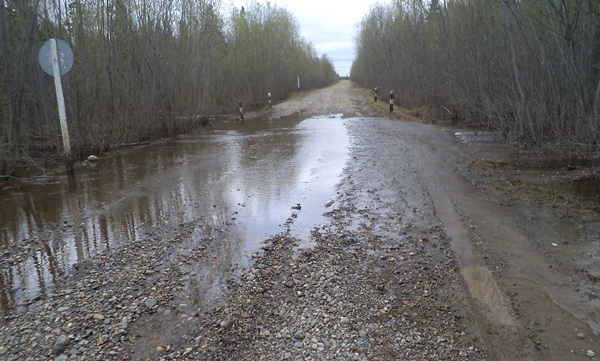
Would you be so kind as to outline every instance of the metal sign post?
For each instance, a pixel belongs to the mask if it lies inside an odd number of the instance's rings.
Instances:
[[[61,76],[67,73],[71,68],[73,64],[73,53],[69,45],[65,41],[54,39],[50,39],[41,48],[39,54],[39,62],[44,71],[54,77],[55,88],[63,143],[66,168],[69,174],[73,174],[73,165],[71,157],[71,152],[68,128],[66,114],[64,96],[62,87]]]

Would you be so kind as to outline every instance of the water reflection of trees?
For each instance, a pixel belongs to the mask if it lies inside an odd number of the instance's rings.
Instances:
[[[240,258],[251,242],[267,231],[273,233],[289,214],[289,200],[303,170],[302,160],[308,139],[306,133],[295,128],[297,121],[277,124],[247,122],[240,131],[212,132],[208,135],[188,136],[146,148],[124,152],[103,160],[94,168],[80,173],[75,183],[60,182],[43,186],[35,185],[23,187],[27,191],[8,200],[8,208],[14,209],[13,213],[3,219],[0,242],[0,249],[14,251],[7,246],[26,241],[36,243],[25,259],[4,271],[0,280],[0,303],[4,309],[26,297],[37,297],[50,288],[75,264],[101,253],[114,251],[123,244],[146,237],[169,225],[191,222],[199,224],[206,237],[211,236],[215,239],[211,255],[197,265],[195,272],[202,275],[196,289],[219,284],[220,280]],[[9,215],[4,206],[0,216]],[[233,216],[240,218],[234,223]]]
[[[11,304],[13,304],[13,300],[11,296],[10,290],[12,283],[10,276],[10,272],[6,272],[6,276],[4,269],[0,273],[0,310],[3,313],[7,313]],[[4,279],[8,277],[8,280]]]
[[[217,228],[228,223],[228,211],[224,205],[223,192],[212,191],[220,181],[228,162],[204,163],[205,153],[210,154],[214,145],[205,146],[193,138],[182,147],[176,141],[149,149],[120,153],[109,159],[104,159],[97,167],[81,172],[75,182],[59,182],[43,185],[25,185],[18,188],[15,196],[9,197],[0,211],[3,224],[0,233],[0,246],[4,253],[12,254],[24,249],[25,243],[35,245],[16,264],[3,270],[0,286],[0,299],[3,309],[15,304],[16,300],[39,296],[73,265],[97,254],[111,251],[124,243],[139,239],[152,231],[153,226],[162,226],[166,224],[177,224],[199,218],[199,214],[213,214],[205,219]],[[215,212],[214,203],[219,205],[219,212]]]

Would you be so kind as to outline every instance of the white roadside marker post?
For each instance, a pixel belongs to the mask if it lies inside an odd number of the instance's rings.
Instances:
[[[56,39],[51,39],[51,53],[52,58],[53,74],[55,86],[61,130],[64,152],[65,162],[68,173],[73,174],[73,167],[71,155],[71,151],[66,112],[59,65],[59,57]]]
[[[61,76],[69,72],[73,64],[73,53],[70,47],[66,42],[52,38],[47,41],[41,48],[39,52],[39,61],[40,65],[45,72],[53,76],[54,80],[61,130],[65,163],[68,174],[73,176],[73,167],[66,113],[65,101],[62,87]]]

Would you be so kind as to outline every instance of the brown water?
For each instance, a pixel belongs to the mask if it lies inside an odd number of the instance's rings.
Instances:
[[[308,241],[309,230],[324,221],[325,202],[334,195],[334,190],[348,157],[349,137],[342,119],[338,116],[302,120],[297,117],[288,119],[247,121],[242,127],[238,122],[223,123],[186,135],[147,146],[119,152],[101,159],[96,166],[78,168],[76,179],[69,181],[66,176],[41,177],[0,190],[0,257],[3,266],[0,275],[0,308],[3,314],[23,303],[54,292],[54,286],[75,264],[118,247],[125,243],[142,238],[148,230],[189,222],[197,223],[197,231],[191,237],[199,239],[212,233],[226,231],[227,242],[218,253],[223,265],[212,270],[227,269],[232,263],[247,264],[249,255],[259,249],[262,240],[282,231],[284,222],[293,212],[298,215],[291,229],[293,235]],[[291,210],[297,204],[301,204],[301,210]]]

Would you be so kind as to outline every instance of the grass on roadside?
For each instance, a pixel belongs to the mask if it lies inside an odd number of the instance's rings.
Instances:
[[[402,119],[416,121],[421,121],[421,119],[410,114],[410,111],[401,107],[397,105],[394,106],[394,112],[390,114],[389,109],[389,100],[380,98],[377,102],[373,102],[373,93],[370,89],[366,89],[362,88],[362,93],[366,104],[369,104],[373,111],[382,117],[390,117],[393,119]]]
[[[439,122],[433,114],[432,110],[425,107],[420,107],[412,109],[405,108],[398,105],[394,105],[394,111],[390,115],[389,108],[389,98],[381,98],[376,102],[373,101],[373,92],[372,90],[360,87],[365,101],[375,113],[382,117],[388,117],[392,119],[400,119],[432,124]]]

